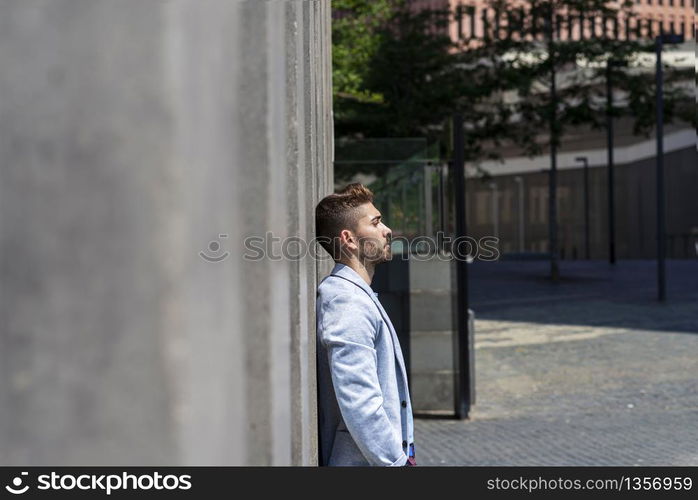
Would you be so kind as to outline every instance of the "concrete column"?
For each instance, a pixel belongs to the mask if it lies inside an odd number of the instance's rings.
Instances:
[[[313,206],[332,189],[330,0],[274,2],[215,0],[6,0],[0,3],[0,402],[0,464],[7,465],[129,464],[142,465],[314,464],[317,460],[315,390],[315,285],[326,264],[311,260],[246,259],[245,238],[270,232],[279,238],[295,236],[309,241],[314,234]]]

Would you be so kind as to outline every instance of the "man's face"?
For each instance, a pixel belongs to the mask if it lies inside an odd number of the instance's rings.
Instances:
[[[392,230],[383,223],[381,214],[372,203],[367,203],[357,207],[358,215],[358,220],[356,228],[354,232],[358,249],[358,257],[360,261],[376,264],[390,260],[392,257],[390,244],[392,236]]]

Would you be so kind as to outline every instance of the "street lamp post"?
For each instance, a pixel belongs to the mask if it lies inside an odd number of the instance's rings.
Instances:
[[[557,215],[557,151],[559,136],[556,110],[558,101],[556,83],[556,72],[554,31],[554,13],[552,5],[547,9],[546,18],[547,46],[550,65],[550,113],[549,117],[550,145],[549,201],[548,205],[549,223],[549,241],[551,281],[555,283],[559,281],[560,276],[558,256]]]
[[[665,253],[666,253],[665,204],[664,174],[663,167],[663,79],[662,50],[664,44],[676,44],[683,43],[684,39],[683,35],[661,33],[655,39],[656,65],[656,133],[657,148],[656,157],[656,175],[657,205],[656,209],[657,217],[657,269],[658,291],[658,300],[664,302],[666,298]]]
[[[589,186],[588,163],[588,157],[578,157],[574,160],[583,164],[584,190],[584,215],[585,237],[585,256],[588,261],[590,258],[590,235],[589,212]]]
[[[492,182],[488,185],[491,191],[492,199],[492,204],[491,208],[492,216],[493,236],[499,240],[499,211],[498,194],[497,183]]]
[[[612,69],[614,62],[609,58],[606,62],[606,82],[607,104],[606,110],[607,152],[608,163],[607,167],[608,181],[608,229],[609,251],[609,263],[614,265],[616,261],[615,240],[615,224],[614,179],[613,120],[612,111],[613,101],[612,78]]]
[[[472,325],[470,318],[468,286],[468,273],[466,256],[462,255],[458,248],[463,246],[456,243],[452,252],[456,254],[456,275],[457,291],[456,295],[457,319],[457,331],[453,337],[454,357],[454,397],[455,415],[457,419],[465,419],[469,417],[470,407],[475,399],[474,360],[474,343]],[[453,117],[453,185],[455,193],[455,233],[456,241],[462,241],[467,234],[466,221],[466,207],[465,198],[466,194],[464,146],[464,134],[463,115],[457,112]]]
[[[524,193],[523,180],[521,176],[515,176],[514,180],[518,187],[518,210],[519,214],[518,228],[519,252],[523,253],[525,245],[524,226]]]
[[[424,193],[425,229],[425,234],[430,237],[433,236],[433,213],[432,180],[433,168],[431,162],[429,162],[423,167],[424,185]]]

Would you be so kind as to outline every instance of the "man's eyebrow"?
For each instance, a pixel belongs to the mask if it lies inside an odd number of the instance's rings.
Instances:
[[[382,217],[382,215],[381,214],[374,216],[371,220],[371,222],[375,221],[377,219],[381,219]]]

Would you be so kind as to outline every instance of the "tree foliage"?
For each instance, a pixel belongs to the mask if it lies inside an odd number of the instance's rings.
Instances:
[[[452,39],[447,28],[460,13],[435,10],[415,10],[402,0],[335,0],[333,28],[333,75],[335,124],[337,136],[346,138],[423,136],[432,140],[444,136],[447,119],[456,110],[463,112],[466,123],[466,160],[498,157],[501,144],[508,143],[518,144],[528,155],[538,154],[552,142],[558,145],[569,127],[585,125],[602,127],[605,119],[605,61],[611,57],[614,88],[626,98],[610,111],[615,116],[633,116],[635,133],[648,133],[653,128],[654,98],[653,71],[633,71],[638,55],[652,50],[652,44],[646,40],[616,39],[612,20],[620,14],[633,19],[629,3],[619,5],[607,0],[532,0],[514,5],[510,0],[491,0],[489,11],[497,16],[489,19],[486,31],[475,39]],[[668,68],[665,106],[666,122],[679,119],[695,122],[692,94],[673,83],[691,76]],[[607,31],[584,39],[562,40],[560,36],[573,23],[578,23],[581,15],[588,22],[593,18],[604,21]],[[552,71],[556,74],[557,97],[553,104],[550,89]]]

